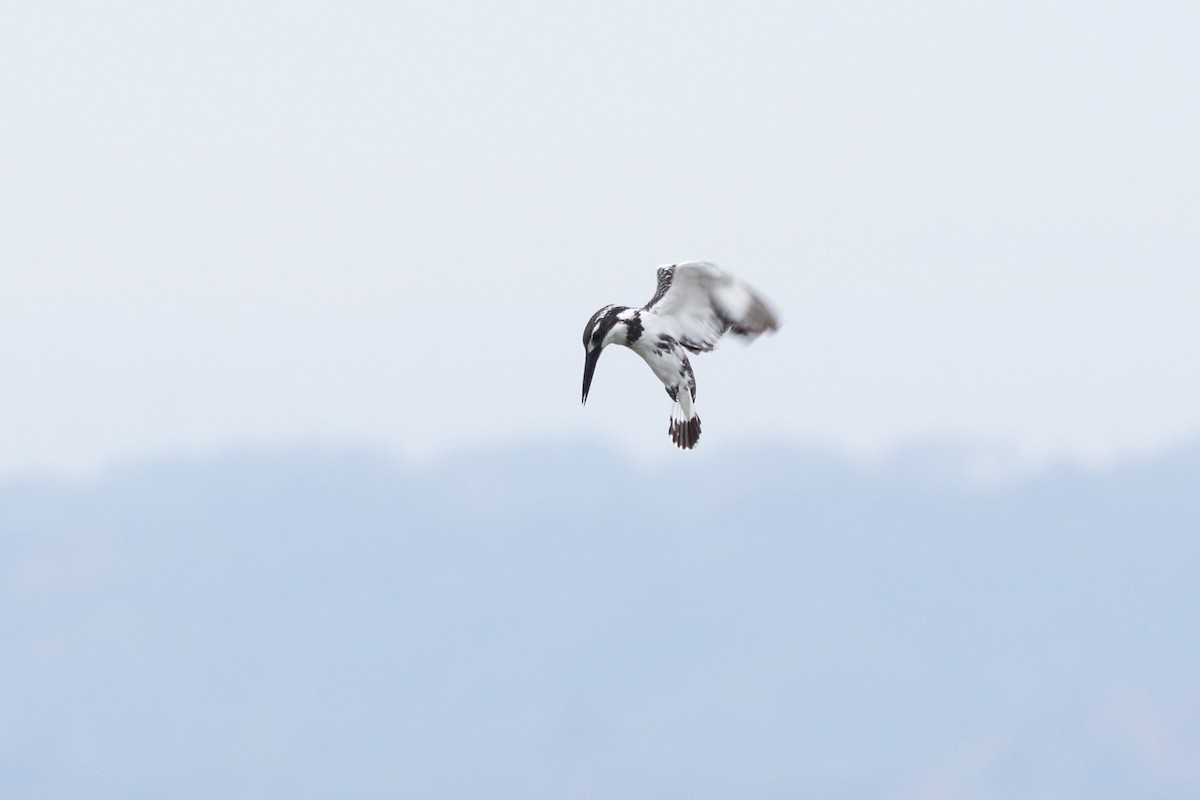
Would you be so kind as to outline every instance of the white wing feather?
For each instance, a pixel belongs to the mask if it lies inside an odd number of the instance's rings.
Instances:
[[[778,327],[776,317],[764,301],[739,279],[706,262],[689,262],[661,268],[659,292],[647,307],[647,312],[657,317],[660,325],[688,349],[699,352],[713,349],[726,331],[750,338]],[[664,275],[665,269],[672,272]]]

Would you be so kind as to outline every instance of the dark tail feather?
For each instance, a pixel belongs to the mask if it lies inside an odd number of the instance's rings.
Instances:
[[[700,417],[694,416],[690,419],[680,419],[672,418],[669,428],[669,433],[673,442],[682,449],[693,449],[700,437],[701,429]]]

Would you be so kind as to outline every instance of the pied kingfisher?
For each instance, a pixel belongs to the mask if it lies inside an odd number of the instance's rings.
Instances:
[[[642,308],[607,305],[591,316],[584,330],[585,364],[581,400],[586,403],[595,368],[603,348],[611,344],[625,345],[643,358],[662,383],[674,403],[668,431],[674,443],[682,449],[693,449],[700,436],[700,420],[695,409],[696,386],[693,371],[685,351],[699,353],[711,351],[727,331],[751,339],[763,332],[776,330],[779,322],[762,299],[737,278],[706,262],[687,262],[660,267],[657,272],[657,289],[652,299]]]

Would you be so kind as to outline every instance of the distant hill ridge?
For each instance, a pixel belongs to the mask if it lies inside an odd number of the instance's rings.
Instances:
[[[644,468],[595,447],[560,445],[464,453],[416,469],[361,451],[266,451],[151,462],[109,471],[94,481],[18,480],[0,487],[0,796],[29,798],[418,796],[511,798],[608,797],[1184,797],[1200,797],[1200,635],[1200,446],[1100,471],[1062,468],[991,487],[973,485],[955,451],[930,449],[867,468],[798,447],[750,447]]]

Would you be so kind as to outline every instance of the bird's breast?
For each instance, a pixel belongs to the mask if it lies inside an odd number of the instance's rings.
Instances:
[[[662,383],[668,387],[676,385],[680,382],[680,377],[684,372],[684,357],[677,344],[669,336],[665,339],[655,336],[644,336],[636,342],[631,347],[649,366]]]

